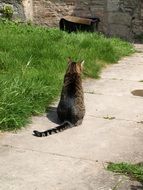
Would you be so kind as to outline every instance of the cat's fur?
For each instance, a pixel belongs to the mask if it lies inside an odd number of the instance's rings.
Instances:
[[[65,129],[80,125],[82,122],[83,118],[85,114],[84,98],[83,93],[82,82],[81,75],[83,68],[83,61],[81,62],[74,62],[70,60],[68,62],[68,67],[64,78],[64,82],[62,90],[61,95],[60,101],[57,108],[57,113],[59,118],[62,123],[61,125],[54,128],[49,129],[43,132],[35,131],[33,131],[35,136],[40,137],[46,136],[65,130]]]

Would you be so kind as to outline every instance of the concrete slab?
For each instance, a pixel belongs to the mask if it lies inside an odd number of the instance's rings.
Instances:
[[[102,79],[102,78],[100,79],[95,81],[94,79],[86,79],[84,82],[84,92],[86,93],[102,95],[108,95],[123,96],[134,97],[131,92],[134,90],[139,89],[143,89],[143,82],[130,81],[114,79]]]
[[[141,53],[137,53],[129,57],[125,58],[120,61],[119,62],[118,64],[107,66],[107,67],[102,73],[101,78],[110,79],[120,79],[125,80],[138,81],[143,80],[143,72],[140,71],[143,71],[143,54]]]
[[[26,150],[35,151],[43,153],[47,153],[49,155],[57,155],[61,157],[79,159],[90,161],[109,162],[127,161],[132,162],[141,162],[143,154],[142,144],[143,134],[143,125],[134,122],[100,119],[93,117],[86,116],[82,126],[76,127],[54,135],[48,137],[42,138],[36,138],[30,134],[32,134],[33,129],[44,130],[45,128],[49,128],[56,125],[43,125],[43,123],[39,123],[39,126],[35,121],[28,130],[24,130],[16,134],[11,133],[6,136],[1,142],[1,146],[7,146],[15,148],[26,151]]]
[[[137,52],[143,53],[143,45],[141,44],[134,44],[134,46]]]
[[[85,101],[89,103],[86,104],[86,111],[88,115],[102,118],[107,117],[114,117],[117,119],[125,120],[134,121],[138,122],[143,121],[143,98],[138,97],[132,98],[126,96],[102,95],[89,94],[85,94]]]

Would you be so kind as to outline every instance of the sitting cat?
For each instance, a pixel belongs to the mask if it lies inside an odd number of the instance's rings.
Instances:
[[[59,118],[62,123],[61,125],[54,128],[49,129],[43,132],[35,131],[33,131],[34,135],[38,137],[41,137],[50,135],[64,130],[81,124],[85,114],[84,98],[82,84],[81,74],[83,69],[83,65],[84,61],[80,62],[73,62],[70,58],[68,62],[68,67],[64,78],[64,82],[61,94],[61,96],[57,109],[57,113]]]

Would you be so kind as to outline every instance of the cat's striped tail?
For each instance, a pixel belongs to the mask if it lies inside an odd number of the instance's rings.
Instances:
[[[73,127],[73,126],[70,122],[66,121],[64,123],[59,126],[58,126],[54,128],[49,129],[45,131],[41,132],[35,130],[33,131],[33,135],[37,137],[43,137],[51,135],[55,133],[57,133],[69,128]]]

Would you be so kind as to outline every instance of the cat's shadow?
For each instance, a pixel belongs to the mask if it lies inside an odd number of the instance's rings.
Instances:
[[[54,107],[50,106],[49,108],[48,106],[47,114],[47,118],[51,121],[56,124],[60,124],[61,123],[58,117],[57,112],[57,107]]]

